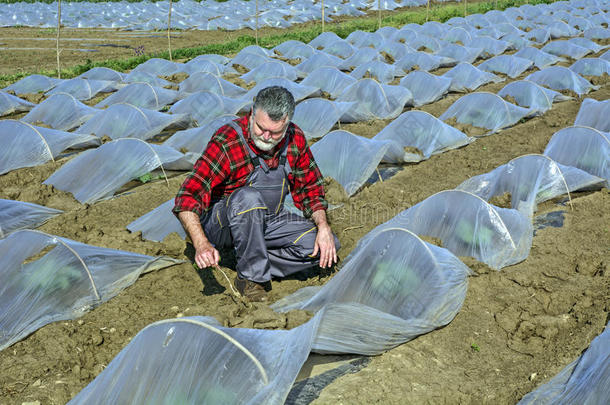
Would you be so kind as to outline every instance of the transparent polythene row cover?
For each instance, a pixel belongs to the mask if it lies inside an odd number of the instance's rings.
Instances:
[[[178,98],[178,92],[160,87],[153,86],[147,83],[132,83],[120,89],[94,106],[97,108],[104,108],[117,103],[126,103],[134,105],[138,107],[156,110],[159,110],[166,106],[175,102]]]
[[[236,115],[232,115],[223,115],[207,123],[197,127],[191,128],[177,132],[164,142],[163,145],[171,147],[183,153],[190,152],[201,154],[217,130],[221,127],[229,122],[238,118]]]
[[[302,101],[296,106],[292,120],[298,127],[302,129],[307,139],[321,138],[328,133],[344,114],[356,104],[355,102],[336,102],[321,98],[311,98]]]
[[[601,187],[605,180],[574,167],[562,165],[543,155],[526,155],[513,159],[509,163],[500,166],[488,173],[472,177],[459,185],[456,189],[473,193],[487,201],[496,196],[501,196],[510,193],[511,207],[531,217],[535,211],[538,203],[581,189],[592,187]]]
[[[356,104],[345,113],[340,121],[345,122],[356,122],[367,121],[373,119],[391,119],[397,117],[406,105],[411,103],[413,99],[411,92],[406,87],[381,84],[372,79],[362,79],[357,82],[344,89],[336,101],[345,102],[355,102]]]
[[[16,113],[22,112],[29,111],[36,106],[36,105],[20,98],[11,94],[3,92],[0,92],[0,117],[11,114]]]
[[[67,93],[59,93],[51,96],[36,106],[25,116],[21,120],[25,122],[37,125],[41,123],[55,129],[63,131],[69,131],[81,125],[101,110],[88,106]]]
[[[496,94],[505,99],[513,101],[517,105],[529,109],[533,113],[542,114],[552,108],[553,103],[557,101],[564,101],[571,98],[558,92],[541,86],[531,81],[522,80],[509,83]]]
[[[331,98],[336,98],[348,87],[358,81],[358,80],[334,67],[326,66],[315,69],[300,83],[306,86],[317,88],[324,92],[328,93]]]
[[[0,199],[0,239],[15,231],[23,229],[32,229],[36,228],[44,223],[49,219],[63,213],[63,211],[35,204],[12,200]]]
[[[236,114],[251,103],[249,99],[245,98],[239,99],[234,99],[220,95],[207,91],[203,91],[192,94],[186,98],[179,101],[170,108],[169,112],[173,114],[186,114],[199,125],[205,124],[223,115],[230,114]]]
[[[606,133],[610,132],[610,100],[598,101],[593,99],[587,98],[582,103],[574,123],[575,126],[584,126],[593,128]]]
[[[491,73],[482,70],[468,63],[461,63],[444,74],[443,77],[452,79],[449,91],[462,92],[473,91],[485,84],[493,82],[497,83],[505,80]]]
[[[90,135],[76,134],[32,125],[24,122],[13,120],[0,120],[0,175],[19,168],[36,166],[52,160],[65,150],[69,148],[84,144],[99,144],[99,139]]]
[[[156,208],[133,221],[126,228],[131,232],[136,232],[141,231],[144,239],[160,242],[164,240],[166,236],[173,232],[177,233],[183,240],[187,236],[182,225],[172,211],[174,204],[174,199],[170,199]]]
[[[569,69],[561,66],[553,66],[531,74],[524,79],[558,91],[565,90],[570,90],[580,95],[588,93],[589,91],[598,89],[599,87],[592,84],[581,76]]]
[[[51,78],[43,75],[34,74],[36,75],[30,75],[2,89],[6,92],[11,91],[17,94],[25,94],[45,92],[52,88],[63,81],[62,79]]]
[[[89,100],[101,93],[104,93],[116,91],[122,85],[117,85],[115,82],[99,80],[92,80],[80,78],[74,78],[62,82],[58,84],[51,90],[45,94],[50,95],[61,93],[67,93],[79,100]]]
[[[523,397],[518,405],[541,404],[557,404],[561,403],[570,404],[603,404],[608,402],[608,388],[610,384],[610,322],[605,327],[604,332],[595,338],[585,352],[577,359],[566,367],[558,374],[549,381]]]
[[[82,315],[92,308],[108,300],[133,283],[143,273],[163,268],[181,262],[167,257],[154,257],[128,252],[86,245],[75,241],[31,230],[19,230],[0,240],[0,278],[4,281],[0,285],[0,350],[4,349],[48,323],[65,319],[74,319]]]
[[[531,246],[533,227],[529,217],[514,209],[501,208],[490,204],[481,198],[471,193],[459,190],[446,190],[436,194],[405,210],[387,222],[378,226],[361,240],[358,245],[364,244],[377,233],[386,229],[399,227],[407,229],[422,237],[427,236],[440,239],[442,246],[458,256],[468,256],[473,257],[495,269],[499,269],[520,262],[528,256]]]

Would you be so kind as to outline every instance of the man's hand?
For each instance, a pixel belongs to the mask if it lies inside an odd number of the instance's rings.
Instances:
[[[196,213],[188,211],[183,211],[178,214],[178,217],[191,240],[196,251],[195,258],[195,262],[201,269],[211,266],[217,265],[220,260],[220,254],[208,240],[204,233],[200,222],[199,217]]]
[[[208,267],[218,265],[220,258],[219,252],[214,247],[211,243],[208,242],[200,247],[196,248],[195,261],[198,266],[202,269]]]
[[[313,256],[316,256],[319,252],[320,256],[319,266],[322,268],[330,267],[337,262],[336,248],[333,235],[331,229],[326,220],[326,213],[322,210],[318,210],[313,213],[312,217],[318,229],[313,252]]]

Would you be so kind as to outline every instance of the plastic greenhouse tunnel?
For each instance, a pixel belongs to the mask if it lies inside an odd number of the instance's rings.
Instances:
[[[141,231],[143,239],[159,242],[163,241],[168,234],[175,232],[183,239],[187,236],[182,225],[176,216],[173,214],[172,209],[174,205],[174,199],[172,198],[146,214],[138,218],[129,224],[126,228],[131,232],[136,232]]]
[[[564,101],[571,98],[556,91],[545,88],[533,82],[522,80],[509,83],[496,94],[508,101],[514,101],[515,104],[521,107],[527,108],[534,112],[542,114],[551,109],[554,101]]]
[[[533,154],[518,157],[488,173],[472,177],[460,184],[456,189],[470,192],[479,196],[486,201],[491,201],[493,197],[510,196],[511,208],[516,209],[531,217],[536,210],[537,204],[565,194],[569,197],[571,192],[586,188],[603,186],[604,179],[594,176],[575,167],[567,166],[557,163],[547,156]]]
[[[186,94],[186,95],[203,91],[208,91],[221,96],[232,98],[238,98],[244,96],[248,91],[228,81],[207,72],[198,72],[193,74],[179,84],[179,90],[180,94]]]
[[[200,61],[185,64],[179,67],[181,72],[186,73],[190,76],[196,73],[211,73],[217,76],[221,76],[226,73],[237,73],[233,68],[218,64],[209,60],[198,60]]]
[[[302,129],[307,139],[313,139],[320,138],[327,134],[339,120],[356,102],[335,102],[321,98],[310,98],[302,101],[296,106],[292,120],[298,126]]]
[[[168,105],[175,102],[178,97],[178,92],[176,91],[153,86],[147,83],[132,83],[116,92],[95,105],[96,108],[102,108],[107,107],[113,104],[122,103],[132,104],[138,107],[156,110],[159,110]]]
[[[0,175],[15,169],[40,165],[56,158],[60,153],[69,148],[85,144],[99,144],[99,139],[89,135],[77,134],[40,127],[16,120],[0,120]]]
[[[407,88],[413,94],[413,105],[416,107],[431,103],[440,99],[448,92],[452,82],[452,79],[440,76],[437,76],[424,71],[413,71],[400,80],[400,85]]]
[[[239,99],[233,99],[207,91],[194,93],[186,98],[179,101],[172,106],[168,111],[172,114],[176,114],[180,115],[185,114],[188,116],[200,126],[205,124],[223,115],[230,114],[236,114],[243,108],[250,104],[249,100],[245,98]]]
[[[403,113],[374,136],[372,140],[383,140],[392,141],[400,147],[391,147],[383,158],[384,162],[392,163],[415,162],[430,158],[432,154],[437,154],[466,145],[474,141],[474,138],[469,137],[457,129],[443,122],[427,112],[414,110]]]
[[[320,90],[329,94],[330,98],[337,98],[344,90],[344,89],[357,82],[358,80],[347,74],[333,67],[320,67],[310,73],[301,83],[303,85],[315,88],[319,88]]]
[[[581,76],[601,76],[610,74],[610,62],[600,58],[585,58],[577,61],[568,68]]]
[[[288,40],[278,45],[272,49],[273,52],[284,58],[289,59],[299,59],[303,60],[308,58],[312,56],[316,51],[311,45],[303,43],[304,42],[293,40]]]
[[[342,59],[346,59],[353,55],[358,49],[343,39],[339,39],[331,43],[324,47],[323,52],[327,53],[327,54],[338,57]]]
[[[438,56],[450,58],[459,62],[471,64],[482,54],[483,50],[480,48],[467,47],[455,44],[447,44],[437,52],[434,54]]]
[[[171,147],[183,153],[191,152],[201,154],[216,131],[222,126],[233,120],[239,118],[235,115],[229,115],[223,115],[199,127],[191,128],[177,132],[164,142],[163,145]]]
[[[81,125],[101,110],[86,105],[67,93],[60,93],[51,96],[36,106],[25,116],[20,120],[37,126],[41,123],[54,129],[65,131],[71,130]]]
[[[272,309],[283,312],[294,309],[304,309],[315,312],[325,309],[313,346],[314,351],[322,353],[355,353],[369,355],[379,354],[422,334],[447,324],[453,319],[461,307],[465,297],[470,269],[448,250],[427,243],[408,230],[399,227],[386,229],[376,233],[358,246],[336,275],[322,287],[305,287],[273,304]]]
[[[63,81],[62,79],[50,78],[46,76],[34,74],[36,75],[30,75],[2,89],[6,92],[11,91],[17,94],[25,94],[45,92],[51,89],[55,86]]]
[[[355,69],[359,66],[365,63],[373,61],[383,61],[384,59],[379,53],[376,49],[366,47],[359,49],[352,55],[343,62],[339,67],[341,70],[345,70],[350,71]]]
[[[610,141],[607,133],[588,127],[575,126],[562,129],[554,134],[545,148],[544,155],[548,156],[559,163],[569,166],[573,166],[593,175],[605,179],[607,183],[605,184],[610,184]]]
[[[171,86],[173,83],[167,80],[161,78],[153,74],[142,71],[135,71],[135,70],[128,73],[124,79],[124,82],[129,84],[134,83],[146,83],[154,87],[163,88],[167,86]]]
[[[316,52],[316,53],[299,64],[295,66],[300,75],[306,75],[312,72],[320,67],[336,67],[340,65],[343,61],[341,58],[321,52]]]
[[[410,72],[412,70],[416,70],[431,71],[441,67],[455,65],[456,61],[450,58],[433,55],[423,52],[407,53],[404,57],[398,60],[394,64],[398,73],[401,70],[406,73]]]
[[[151,58],[145,62],[138,65],[133,71],[150,73],[156,76],[168,76],[173,74],[179,71],[179,65],[173,62],[166,59],[156,58]]]
[[[319,87],[307,85],[303,83],[296,83],[284,78],[269,78],[259,83],[247,92],[243,99],[252,102],[259,91],[266,87],[275,86],[280,86],[289,90],[293,96],[296,102],[298,102],[308,97],[313,97],[319,95]]]
[[[412,103],[413,98],[411,92],[406,87],[380,84],[372,79],[362,79],[346,88],[336,100],[343,102],[355,102],[356,104],[348,111],[344,115],[341,119],[342,122],[356,122],[367,121],[373,119],[391,119],[397,117],[402,111],[405,105]]]
[[[0,286],[0,350],[3,350],[43,326],[54,321],[78,318],[94,307],[108,300],[133,283],[141,274],[173,265],[182,262],[168,257],[154,257],[123,251],[92,246],[34,230],[19,230],[0,240],[0,274],[3,282]]]
[[[77,201],[84,203],[91,203],[112,197],[114,193],[130,180],[135,179],[169,163],[175,162],[183,158],[183,154],[168,146],[148,144],[144,141],[134,138],[121,138],[110,142],[106,143],[95,149],[83,152],[66,163],[45,180],[43,184],[50,184],[61,190],[72,193]]]
[[[391,141],[384,141],[374,140],[358,136],[344,130],[338,130],[329,133],[320,140],[311,146],[311,151],[323,175],[331,177],[341,184],[349,196],[353,195],[362,186],[375,170],[379,163],[390,147],[399,147]]]
[[[230,63],[238,72],[243,72],[252,70],[259,66],[273,60],[268,56],[259,54],[245,51],[245,48],[233,58]]]
[[[531,60],[538,69],[544,69],[553,65],[559,62],[565,61],[565,59],[545,52],[533,47],[527,47],[520,50],[514,54],[514,56]]]
[[[497,83],[505,80],[491,73],[485,72],[470,64],[466,63],[461,63],[444,74],[442,77],[450,78],[452,81],[449,91],[463,92],[472,91],[485,84],[490,83]]]
[[[471,256],[497,270],[522,261],[529,255],[532,240],[533,226],[529,217],[516,210],[493,206],[474,194],[459,190],[445,190],[433,195],[400,213],[392,219],[374,229],[358,242],[358,246],[366,243],[369,238],[386,229],[399,227],[408,229],[421,237],[427,236],[441,239],[442,246],[458,256]]]
[[[381,83],[386,84],[390,83],[394,79],[395,75],[395,70],[394,66],[381,61],[369,61],[371,62],[366,62],[360,65],[353,70],[349,75],[356,79],[360,79],[366,77],[374,78],[376,80]]]
[[[86,404],[93,402],[161,404],[165,403],[178,404],[194,403],[209,404],[260,404],[279,405],[283,404],[291,387],[308,356],[322,313],[305,324],[290,330],[269,330],[222,327],[213,317],[188,317],[158,321],[143,328],[94,380],[70,401],[69,405]]]
[[[496,94],[485,92],[469,93],[456,101],[438,118],[444,121],[454,118],[458,123],[471,125],[475,127],[484,128],[490,131],[487,135],[516,124],[520,120],[533,114],[530,110],[520,107],[506,101]]]
[[[133,105],[124,103],[119,103],[112,105],[106,109],[99,112],[75,131],[79,133],[95,135],[101,138],[106,136],[112,139],[125,138],[135,138],[147,140],[162,132],[165,129],[171,128],[178,129],[186,128],[191,124],[191,120],[187,114],[167,114],[152,110],[137,107]]]
[[[589,347],[580,357],[568,365],[558,374],[549,381],[523,397],[518,405],[566,403],[591,404],[602,404],[607,402],[610,383],[610,323],[608,323],[603,332],[592,341]]]
[[[568,90],[572,91],[579,95],[583,95],[599,87],[593,85],[581,76],[567,68],[559,66],[553,66],[531,74],[524,79],[528,80],[557,91]]]
[[[575,126],[585,126],[593,128],[603,132],[610,132],[610,100],[598,101],[594,99],[587,98],[582,101],[580,108],[574,123]]]
[[[528,59],[522,58],[512,55],[499,55],[488,60],[482,63],[477,67],[480,69],[492,73],[503,73],[511,78],[515,78],[533,66],[533,62]]]
[[[572,59],[580,59],[592,52],[590,49],[579,46],[568,41],[560,41],[551,42],[541,48],[541,51],[557,56],[561,56],[568,57]]]
[[[115,91],[119,88],[115,82],[85,79],[79,78],[74,78],[62,82],[57,85],[51,90],[46,93],[48,95],[63,93],[69,94],[73,96],[78,100],[89,100],[101,93],[106,93]]]
[[[285,62],[281,61],[270,61],[258,66],[239,77],[248,84],[254,83],[258,83],[267,79],[277,77],[281,77],[294,82],[298,76],[296,68]]]
[[[15,231],[23,229],[33,229],[43,224],[49,219],[63,213],[63,211],[35,204],[12,200],[0,199],[0,240]]]
[[[25,112],[29,111],[37,105],[29,102],[11,94],[0,91],[0,117],[16,113]]]
[[[125,75],[112,69],[105,67],[95,67],[77,76],[84,79],[110,81],[118,83],[123,82]]]

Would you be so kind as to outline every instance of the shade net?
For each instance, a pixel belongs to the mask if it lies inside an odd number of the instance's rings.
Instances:
[[[222,126],[239,117],[229,114],[218,117],[206,124],[199,127],[191,128],[177,132],[164,142],[163,145],[171,147],[184,153],[191,152],[201,154],[216,131]]]
[[[543,69],[565,60],[565,59],[542,51],[536,48],[532,47],[527,47],[520,50],[514,54],[514,56],[522,58],[531,60],[538,69]]]
[[[57,130],[68,131],[78,127],[99,112],[100,110],[86,105],[69,94],[63,93],[59,93],[51,96],[31,110],[27,115],[22,118],[22,121],[36,125],[43,124]]]
[[[488,202],[494,197],[510,196],[511,208],[516,209],[531,217],[536,210],[537,204],[562,195],[567,195],[571,192],[585,188],[603,185],[604,180],[574,167],[562,165],[543,155],[526,155],[512,160],[508,163],[500,166],[488,173],[472,177],[460,184],[456,189],[466,191],[477,195]]]
[[[133,221],[126,228],[131,232],[142,231],[142,238],[153,241],[160,242],[168,235],[173,232],[183,239],[187,236],[182,225],[176,216],[173,214],[172,209],[174,206],[174,199],[170,199],[156,208]]]
[[[122,251],[86,245],[75,241],[31,230],[19,230],[0,241],[0,275],[3,281],[0,287],[0,351],[25,337],[46,324],[59,320],[74,319],[81,316],[92,308],[106,301],[134,282],[143,273],[181,262],[164,256],[158,258]]]
[[[307,287],[274,303],[271,308],[281,312],[293,309],[305,309],[316,312],[326,307],[313,347],[314,351],[326,353],[356,353],[370,355],[379,354],[424,333],[449,323],[458,312],[465,298],[469,269],[447,250],[424,242],[408,230],[401,228],[391,228],[374,233],[352,253],[339,272],[322,287]]]
[[[36,228],[44,223],[49,219],[64,212],[62,211],[35,204],[12,200],[0,199],[0,239],[15,231],[23,229],[32,229]]]
[[[339,120],[355,103],[353,102],[335,102],[320,98],[311,98],[303,101],[296,105],[292,121],[302,129],[307,139],[321,138],[329,132]]]
[[[455,128],[445,123],[426,112],[413,110],[404,113],[390,123],[375,136],[373,140],[386,140],[394,142],[398,147],[390,147],[382,160],[391,163],[416,162],[427,159],[432,155],[463,146],[475,140]]]
[[[78,78],[74,78],[62,82],[58,84],[51,90],[45,94],[49,95],[64,93],[70,94],[79,100],[89,100],[101,93],[105,93],[114,91],[118,89],[116,82]]]
[[[185,95],[202,91],[208,91],[217,94],[217,95],[232,98],[238,98],[244,95],[248,91],[228,81],[207,72],[198,72],[191,75],[186,79],[180,83],[179,90],[180,93]]]
[[[610,62],[599,58],[585,58],[577,61],[568,68],[581,76],[601,76],[610,74]]]
[[[413,105],[416,107],[431,103],[440,99],[448,92],[453,79],[440,76],[437,76],[424,71],[413,71],[400,80],[400,85],[407,88],[411,93],[413,97]]]
[[[358,136],[344,130],[337,130],[328,134],[311,146],[311,151],[323,175],[331,177],[341,184],[349,196],[353,195],[366,181],[374,171],[392,143],[388,141],[374,140]]]
[[[515,124],[520,120],[531,115],[531,111],[527,109],[517,106],[504,100],[496,94],[484,92],[478,92],[465,95],[452,104],[439,118],[444,121],[454,118],[458,123],[471,125],[476,127],[488,129],[492,133]]]
[[[191,123],[190,118],[185,114],[167,114],[152,110],[137,107],[130,104],[121,103],[114,104],[104,110],[99,112],[79,128],[76,132],[85,134],[89,134],[97,136],[101,138],[106,136],[112,139],[125,138],[135,138],[146,140],[160,133],[167,128],[185,128]]]
[[[555,133],[549,141],[543,154],[562,164],[579,168],[586,172],[606,180],[608,185],[610,182],[610,142],[608,134],[589,127],[574,126],[563,129]]]
[[[3,89],[5,91],[12,91],[18,94],[25,94],[34,93],[45,92],[49,90],[55,86],[63,81],[62,79],[50,78],[43,75],[36,75],[30,75],[8,86]]]
[[[608,388],[610,384],[610,322],[605,327],[604,332],[595,338],[585,352],[577,359],[567,366],[558,374],[549,381],[523,397],[517,405],[525,405],[534,404],[539,405],[562,404],[603,404],[608,402]]]
[[[550,89],[545,88],[533,82],[524,80],[520,81],[511,82],[498,92],[498,96],[513,101],[518,106],[530,109],[532,112],[543,113],[552,108],[553,101],[563,101],[570,98]]]
[[[610,100],[598,101],[594,99],[587,98],[582,101],[580,108],[574,123],[575,126],[585,126],[593,128],[603,132],[610,132]]]
[[[500,269],[506,266],[520,262],[528,256],[531,245],[533,229],[530,218],[516,210],[497,207],[470,193],[458,190],[444,190],[424,200],[371,231],[370,235],[385,229],[398,227],[407,229],[421,236],[430,236],[441,240],[442,246],[458,256],[471,256],[495,269]],[[367,242],[368,234],[358,244],[363,244]]]
[[[130,138],[121,138],[114,141],[106,143],[95,149],[83,152],[66,163],[45,180],[43,184],[50,184],[59,189],[72,193],[77,200],[82,203],[93,203],[99,200],[109,198],[126,183],[131,180],[148,173],[162,165],[179,159],[184,155],[167,146],[153,145],[138,139]]]
[[[322,91],[328,93],[331,98],[337,98],[343,91],[347,87],[357,82],[357,79],[333,67],[320,67],[311,72],[301,83],[301,84],[309,87],[318,88]]]
[[[528,59],[522,58],[512,55],[499,55],[488,60],[482,63],[477,67],[480,69],[492,73],[501,73],[513,78],[515,78],[527,70],[533,67],[533,62]]]
[[[355,102],[356,104],[342,117],[341,121],[352,122],[367,121],[373,119],[389,119],[397,117],[402,111],[405,105],[412,102],[412,95],[409,90],[404,87],[380,84],[372,79],[362,79],[357,82],[344,89],[336,101],[347,102]]]
[[[485,72],[470,64],[466,63],[461,63],[456,66],[444,74],[442,77],[450,78],[452,81],[449,91],[462,92],[473,91],[481,86],[488,83],[497,83],[505,80],[491,73]]]
[[[178,92],[150,85],[146,83],[132,83],[121,89],[95,105],[95,107],[100,108],[108,107],[113,104],[122,103],[132,104],[138,107],[156,110],[160,110],[167,105],[176,101],[178,97]]]
[[[11,94],[3,92],[0,92],[0,116],[10,115],[10,114],[29,111],[37,105],[29,102]]]
[[[89,135],[76,134],[35,126],[15,120],[1,120],[0,125],[0,175],[19,168],[36,166],[53,159],[66,149],[83,143],[95,141],[95,138]]]
[[[230,114],[235,114],[250,102],[245,99],[233,99],[207,91],[202,91],[193,94],[177,102],[170,108],[169,112],[173,114],[186,114],[199,125],[203,125],[223,115]]]

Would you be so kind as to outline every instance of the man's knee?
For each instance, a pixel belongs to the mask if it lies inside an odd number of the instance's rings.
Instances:
[[[228,197],[226,201],[229,217],[233,218],[252,212],[259,212],[266,213],[267,207],[260,192],[253,187],[248,186],[244,186],[235,191]]]

